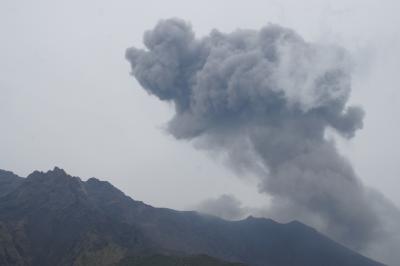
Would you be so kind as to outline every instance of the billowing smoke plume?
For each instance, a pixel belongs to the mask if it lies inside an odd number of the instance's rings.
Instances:
[[[351,138],[362,126],[363,110],[358,107],[347,105],[351,87],[351,63],[347,53],[339,47],[308,43],[292,30],[271,24],[258,31],[250,30],[239,30],[226,34],[215,30],[205,37],[197,40],[189,24],[177,19],[160,21],[154,29],[144,34],[144,43],[147,49],[128,48],[125,56],[131,64],[132,73],[144,89],[161,100],[174,103],[176,113],[168,125],[169,132],[178,139],[199,139],[205,148],[218,150],[226,154],[235,169],[257,173],[260,190],[272,196],[274,212],[290,211],[315,218],[321,224],[320,228],[343,243],[358,247],[374,238],[380,229],[380,223],[377,215],[367,200],[366,191],[355,174],[349,162],[338,153],[334,142],[326,137],[327,130],[333,130],[345,138]]]
[[[217,198],[211,198],[206,200],[195,206],[195,209],[202,213],[209,214],[220,217],[227,220],[239,220],[245,218],[252,212],[248,208],[244,207],[240,201],[233,195],[224,194]]]

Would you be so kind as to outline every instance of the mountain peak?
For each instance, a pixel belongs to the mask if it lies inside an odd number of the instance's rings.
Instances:
[[[248,216],[248,217],[243,220],[243,221],[254,222],[260,222],[264,223],[262,222],[273,223],[277,223],[277,222],[271,219],[263,217],[258,217],[251,215]]]
[[[68,175],[65,171],[65,170],[56,166],[52,169],[54,170],[50,170],[46,173],[50,173],[58,175]]]
[[[53,170],[49,170],[46,172],[39,171],[35,171],[28,175],[27,180],[36,180],[36,181],[48,183],[48,182],[53,183],[57,181],[62,183],[65,182],[69,183],[71,182],[77,184],[82,182],[80,178],[69,175],[66,171],[61,168],[57,167],[54,167]]]
[[[13,172],[0,169],[0,178],[7,177],[11,177],[20,178],[19,176],[14,173]]]

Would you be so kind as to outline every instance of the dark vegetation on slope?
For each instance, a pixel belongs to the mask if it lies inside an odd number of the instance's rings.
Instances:
[[[122,260],[119,264],[119,266],[244,266],[244,264],[238,263],[234,263],[224,262],[220,260],[210,257],[206,255],[188,256],[184,257],[178,256],[173,256],[161,255],[157,254],[149,256],[129,257]]]

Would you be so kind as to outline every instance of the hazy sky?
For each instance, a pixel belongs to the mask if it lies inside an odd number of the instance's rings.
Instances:
[[[240,28],[258,29],[270,22],[292,28],[307,40],[340,44],[349,50],[354,60],[353,91],[351,103],[361,104],[366,112],[365,125],[351,141],[339,140],[341,152],[350,158],[359,176],[366,184],[379,190],[400,206],[399,182],[400,170],[400,86],[398,80],[400,65],[400,31],[399,2],[395,0],[323,1],[271,0],[249,1],[178,1],[100,1],[63,1],[47,0],[29,1],[1,0],[0,5],[0,119],[1,123],[0,144],[0,167],[24,176],[36,169],[47,170],[57,165],[71,174],[87,178],[94,176],[111,182],[132,197],[154,205],[185,209],[207,198],[231,193],[249,206],[264,205],[265,196],[258,194],[254,177],[238,178],[215,156],[197,151],[190,142],[177,141],[163,129],[173,113],[173,108],[148,95],[129,74],[130,68],[124,57],[125,49],[131,46],[142,47],[142,35],[144,31],[153,28],[159,19],[177,17],[190,21],[197,35],[202,37],[215,27],[225,33]]]

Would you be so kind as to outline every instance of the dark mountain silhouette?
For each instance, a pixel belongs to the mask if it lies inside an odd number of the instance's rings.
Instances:
[[[62,169],[56,168],[46,173],[35,171],[26,178],[18,177],[10,172],[0,171],[0,265],[31,265],[35,266],[76,265],[189,265],[236,265],[221,261],[239,262],[251,266],[339,266],[373,266],[382,265],[358,254],[331,240],[305,225],[295,221],[287,224],[281,224],[268,219],[251,217],[240,221],[228,221],[194,212],[185,212],[162,208],[155,208],[130,198],[107,182],[92,178],[85,182],[78,178],[68,175]]]
[[[4,195],[18,187],[22,182],[23,180],[24,179],[16,175],[11,172],[0,170],[0,197],[4,196]]]

